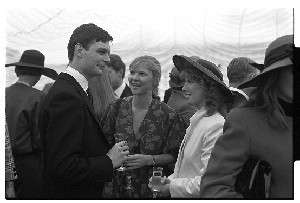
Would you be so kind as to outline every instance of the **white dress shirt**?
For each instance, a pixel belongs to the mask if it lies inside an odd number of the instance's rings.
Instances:
[[[73,77],[74,77],[75,80],[79,83],[83,90],[87,93],[86,90],[87,92],[88,86],[88,82],[86,78],[80,73],[75,69],[69,66],[68,66],[64,72],[64,73],[68,74]]]
[[[170,185],[170,193],[172,198],[199,198],[200,186],[201,178],[205,171],[213,148],[215,143],[219,136],[223,135],[223,127],[225,120],[222,115],[218,113],[218,112],[209,117],[206,116],[207,111],[204,107],[196,111],[194,115],[190,119],[190,126],[186,129],[186,134],[181,144],[177,161],[175,165],[174,172],[172,175],[168,177],[171,180]]]
[[[122,93],[125,88],[126,85],[125,82],[122,82],[122,85],[114,91],[114,92],[116,99],[120,98],[120,97]]]

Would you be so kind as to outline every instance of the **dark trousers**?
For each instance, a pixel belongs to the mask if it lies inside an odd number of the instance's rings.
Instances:
[[[18,155],[14,155],[15,165],[16,166],[17,178],[15,181],[15,187],[16,199],[40,199],[41,197],[41,176],[42,172],[41,163],[41,153],[39,152],[31,152],[26,154]]]

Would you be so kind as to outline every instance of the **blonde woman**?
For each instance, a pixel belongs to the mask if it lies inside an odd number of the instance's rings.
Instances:
[[[147,186],[149,178],[152,176],[152,170],[153,166],[160,166],[164,167],[164,173],[168,175],[168,164],[174,163],[176,159],[181,141],[185,132],[183,121],[176,112],[158,99],[156,99],[158,92],[158,87],[161,75],[161,66],[157,59],[151,56],[141,56],[133,60],[129,67],[130,74],[128,80],[133,96],[117,100],[110,105],[106,110],[101,120],[101,125],[105,134],[109,137],[113,137],[115,133],[123,133],[130,149],[131,153],[128,157],[126,163],[127,170],[132,172],[132,178],[131,178],[133,190],[126,190],[122,187],[118,192],[116,187],[121,183],[120,176],[116,176],[113,182],[114,186],[112,198],[152,198],[152,192]]]

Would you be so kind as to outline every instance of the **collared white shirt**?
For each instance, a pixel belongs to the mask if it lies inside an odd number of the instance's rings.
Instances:
[[[72,76],[80,85],[85,92],[87,91],[88,87],[88,82],[86,78],[80,73],[75,69],[69,66],[68,66],[64,72],[65,73],[66,73]]]
[[[203,107],[195,112],[195,113],[190,119],[190,125],[186,131],[186,134],[181,144],[177,161],[175,165],[174,172],[169,178],[171,180],[170,185],[170,193],[172,198],[180,197],[183,198],[199,198],[201,178],[205,171],[213,148],[217,139],[223,134],[223,127],[225,120],[222,115],[217,112],[213,115],[208,117],[206,116],[207,110]]]
[[[123,82],[122,81],[122,85],[114,91],[116,99],[120,98],[121,95],[126,86],[127,85]]]

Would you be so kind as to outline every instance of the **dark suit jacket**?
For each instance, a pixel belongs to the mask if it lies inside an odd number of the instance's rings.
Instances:
[[[167,104],[170,97],[172,93],[173,88],[170,88],[166,90],[164,96],[164,98],[163,102]]]
[[[127,96],[132,96],[132,92],[129,86],[128,87],[127,83],[121,95],[120,94],[120,98],[129,97]]]
[[[71,76],[65,73],[61,73],[44,99],[39,116],[39,125],[43,148],[43,193],[45,199],[100,199],[105,181],[111,181],[113,173],[113,167],[111,159],[106,155],[111,147],[100,126],[97,120],[91,103],[87,95],[77,81]]]
[[[6,88],[6,105],[5,110],[6,114],[6,118],[11,141],[11,147],[14,154],[23,154],[38,150],[41,151],[40,135],[38,129],[38,123],[37,119],[38,115],[38,106],[40,102],[43,98],[45,94],[41,91],[25,85],[20,83],[16,83],[11,86]]]
[[[16,83],[11,86],[6,88],[6,118],[11,142],[11,146],[14,158],[18,179],[15,180],[15,190],[17,199],[40,199],[41,177],[41,142],[38,127],[38,115],[39,105],[45,94],[41,91],[23,84]]]

